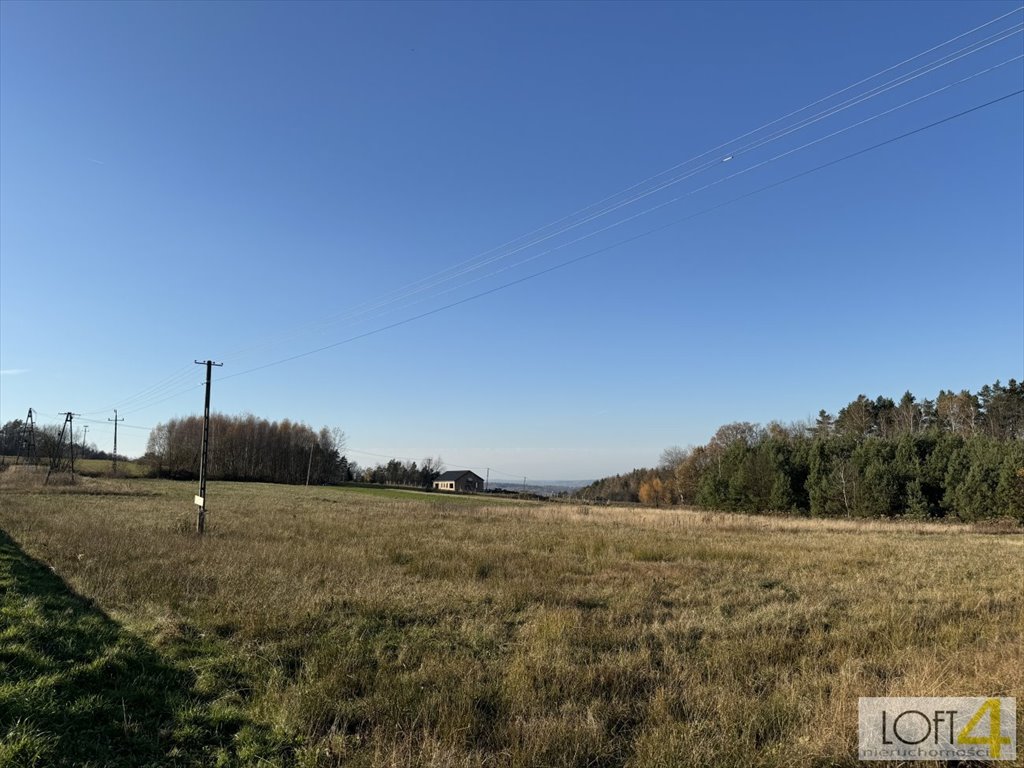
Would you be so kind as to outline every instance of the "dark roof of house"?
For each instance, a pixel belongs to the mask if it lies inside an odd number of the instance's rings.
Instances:
[[[480,477],[470,470],[463,470],[461,471],[451,470],[443,473],[436,479],[439,481],[456,481],[470,474],[478,480],[483,480]]]

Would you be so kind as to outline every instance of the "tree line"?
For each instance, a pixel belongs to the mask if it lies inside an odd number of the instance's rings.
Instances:
[[[341,429],[324,427],[317,431],[305,424],[286,420],[273,422],[250,415],[233,416],[215,413],[211,415],[208,469],[209,479],[288,483],[309,483],[317,484],[350,482],[428,488],[445,469],[441,458],[425,458],[421,462],[392,460],[363,468],[345,456],[345,436]],[[198,479],[203,423],[200,416],[188,416],[158,424],[150,433],[145,454],[138,461],[148,466],[150,476],[175,479]],[[0,429],[0,454],[9,457],[27,454],[28,425],[21,420],[11,420]],[[48,463],[57,449],[60,425],[36,424],[33,433],[36,456],[41,463]],[[76,442],[75,453],[78,458],[112,459],[112,455],[91,444]],[[68,453],[66,435],[63,453]]]
[[[272,422],[252,415],[233,416],[211,413],[208,479],[288,483],[309,483],[318,484],[343,481],[350,478],[348,463],[344,455],[345,437],[341,429],[324,427],[317,431],[305,424],[285,420]],[[176,479],[198,479],[202,443],[203,419],[198,416],[187,416],[159,424],[151,431],[143,461],[149,465],[154,476]]]
[[[445,470],[441,458],[425,458],[418,466],[416,461],[400,461],[392,458],[387,463],[361,469],[357,467],[353,473],[353,479],[365,483],[385,485],[394,485],[425,488],[431,488],[435,479]]]
[[[13,419],[0,426],[0,455],[5,456],[5,461],[19,458],[25,460],[37,458],[41,462],[48,462],[56,451],[61,430],[61,425],[36,423],[30,437],[28,424],[23,419]],[[76,427],[74,437],[65,433],[62,451],[66,456],[69,451],[69,440],[74,439],[75,458],[109,460],[113,459],[113,454],[101,449],[93,442],[86,442],[83,438],[83,431]],[[34,449],[28,444],[34,440]],[[124,456],[118,455],[119,460],[124,460]]]
[[[317,432],[307,425],[287,420],[272,422],[251,415],[235,416],[212,414],[210,428],[209,479],[302,484],[308,479],[311,484],[355,482],[429,488],[444,469],[440,458],[427,458],[421,462],[392,460],[372,467],[362,468],[345,456],[345,436],[341,429],[323,427]],[[202,417],[189,416],[157,425],[150,434],[146,453],[142,460],[150,466],[152,475],[176,479],[194,479],[198,477],[202,435]]]
[[[974,520],[991,517],[1012,517],[1024,523],[1024,386],[1012,379],[1006,384],[985,385],[977,393],[941,391],[935,399],[918,401],[909,391],[897,402],[888,398],[859,396],[834,415],[822,410],[813,424],[769,424],[733,423],[722,426],[704,446],[666,449],[659,467],[602,479],[576,493],[582,499],[642,502],[651,505],[681,504],[743,512],[784,512],[824,516],[906,516]]]

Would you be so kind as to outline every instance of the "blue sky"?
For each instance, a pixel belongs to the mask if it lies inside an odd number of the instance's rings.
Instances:
[[[1019,96],[624,245],[615,243],[1019,89],[1024,82],[1018,3],[340,4],[6,3],[0,13],[0,421],[22,417],[31,406],[48,422],[69,408],[101,422],[117,407],[127,419],[119,446],[132,456],[143,452],[149,425],[202,410],[200,358],[223,360],[212,390],[215,409],[344,428],[355,461],[440,455],[447,463],[535,479],[590,478],[655,463],[665,446],[704,442],[722,422],[808,419],[821,407],[834,411],[859,394],[926,395],[1024,376],[1024,110]],[[513,254],[501,246],[537,229],[1005,14],[999,21],[708,156],[715,162],[670,187]],[[727,152],[987,38],[987,46],[722,163]],[[382,328],[604,247],[578,263],[388,330],[275,366],[254,368]],[[436,275],[486,253],[497,260],[442,283]],[[88,439],[109,450],[110,426],[92,421]]]

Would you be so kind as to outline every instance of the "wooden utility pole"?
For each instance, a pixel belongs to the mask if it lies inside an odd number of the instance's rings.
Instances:
[[[117,463],[118,459],[117,450],[117,426],[119,421],[124,421],[123,417],[119,419],[117,414],[117,410],[114,408],[114,419],[107,418],[108,422],[113,422],[114,426],[113,456],[112,463],[112,474],[116,476],[117,470]]]
[[[84,425],[83,430],[83,437],[82,452],[83,458],[87,451],[87,435],[89,427],[88,425]]]
[[[74,433],[73,426],[73,416],[80,415],[69,412],[66,413],[66,418],[69,428],[70,469],[70,474],[73,483],[74,475],[74,441],[73,437]]]
[[[195,497],[194,501],[199,507],[197,519],[197,533],[201,535],[205,532],[206,512],[206,490],[209,435],[210,405],[212,366],[222,367],[223,363],[216,363],[210,360],[205,361],[194,361],[195,363],[206,366],[204,418],[200,472],[200,486],[199,495]]]
[[[307,472],[305,485],[308,487],[310,478],[313,453],[316,443],[315,442],[311,442],[309,458],[307,468]]]

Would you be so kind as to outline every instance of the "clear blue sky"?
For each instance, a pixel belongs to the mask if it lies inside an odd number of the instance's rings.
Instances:
[[[21,417],[32,406],[49,422],[68,408],[103,421],[116,405],[135,428],[202,411],[199,358],[223,359],[212,390],[216,410],[343,427],[353,450],[405,457],[440,456],[448,462],[543,479],[590,478],[655,463],[666,445],[704,442],[722,422],[804,419],[865,395],[934,394],[1024,375],[1024,110],[1020,96],[532,280],[365,338],[260,371],[244,371],[394,323],[608,245],[1023,87],[1021,59],[731,179],[725,177],[1024,53],[1020,32],[765,146],[717,165],[605,216],[538,245],[354,318],[344,313],[402,295],[400,288],[457,265],[1004,14],[1019,3],[345,3],[26,3],[5,1],[0,11],[0,421]],[[777,129],[1023,21],[1019,12],[783,122]],[[574,238],[690,191],[683,199],[570,245]],[[126,427],[119,435],[123,452],[141,454],[148,432]],[[110,427],[91,422],[89,440],[109,449]]]

